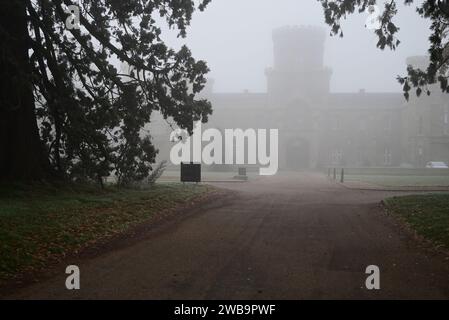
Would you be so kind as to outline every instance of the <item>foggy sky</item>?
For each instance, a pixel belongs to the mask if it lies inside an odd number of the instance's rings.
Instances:
[[[190,47],[195,58],[206,60],[211,70],[209,77],[215,79],[215,92],[241,92],[246,89],[252,92],[266,92],[265,68],[272,66],[273,56],[272,29],[288,25],[310,25],[323,27],[329,35],[330,28],[325,24],[321,4],[315,0],[213,0],[204,12],[197,12],[194,17],[186,39],[177,39],[173,32],[164,32],[164,38],[168,44],[176,48],[185,43]],[[402,42],[396,51],[376,49],[377,38],[372,31],[365,29],[366,13],[352,15],[342,23],[344,38],[328,36],[326,40],[325,65],[332,68],[331,92],[354,92],[363,89],[369,92],[400,92],[401,88],[396,79],[396,75],[405,75],[406,71],[405,61],[408,56],[426,54],[428,47],[429,23],[418,15],[415,10],[416,5],[406,6],[400,4],[398,14],[394,20],[401,29],[398,36]]]

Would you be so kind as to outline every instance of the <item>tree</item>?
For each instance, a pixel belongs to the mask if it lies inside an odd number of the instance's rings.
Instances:
[[[161,38],[161,30],[155,19],[156,14],[165,20],[170,27],[177,30],[179,37],[185,37],[194,10],[203,11],[210,0],[10,0],[2,4],[0,16],[0,37],[2,44],[0,58],[1,81],[0,92],[0,180],[61,179],[86,179],[97,180],[115,171],[123,183],[146,178],[157,153],[148,134],[143,134],[143,128],[149,121],[153,111],[160,111],[165,118],[171,118],[182,128],[191,131],[193,122],[201,120],[205,123],[212,111],[210,102],[196,97],[205,85],[208,69],[205,61],[195,61],[186,45],[177,51],[169,48]],[[122,63],[129,65],[134,72],[122,74],[115,66]]]
[[[430,60],[427,70],[422,70],[410,65],[407,68],[407,76],[398,76],[398,80],[403,86],[404,98],[409,99],[410,90],[414,88],[418,97],[423,91],[430,95],[430,86],[439,83],[442,92],[449,93],[448,78],[449,52],[449,0],[424,0],[416,9],[417,13],[422,17],[431,21],[431,34],[429,38],[430,46],[428,51]],[[343,36],[343,32],[340,23],[341,19],[354,13],[356,9],[359,13],[364,12],[380,2],[375,0],[318,0],[323,6],[326,23],[331,26],[331,34]],[[397,6],[397,1],[393,0],[389,0],[383,3],[383,11],[379,18],[379,27],[375,32],[378,37],[377,47],[383,50],[387,47],[394,51],[400,43],[397,34],[399,27],[392,21],[398,11]],[[415,0],[403,0],[405,5],[411,5]]]

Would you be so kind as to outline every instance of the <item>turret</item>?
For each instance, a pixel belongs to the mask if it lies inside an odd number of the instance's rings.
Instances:
[[[274,54],[274,67],[266,70],[267,82],[267,92],[274,98],[279,101],[287,102],[307,98],[318,99],[325,96],[329,93],[331,70],[324,67],[324,54],[325,34],[324,30],[318,27],[305,27],[285,27],[277,29],[273,31]]]
[[[305,27],[294,27],[284,27],[273,30],[274,56],[274,68],[279,71],[303,71],[323,68],[323,63],[325,36],[325,32],[322,28],[309,26]]]

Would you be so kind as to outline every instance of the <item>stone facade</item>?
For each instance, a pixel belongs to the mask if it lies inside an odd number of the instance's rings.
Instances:
[[[411,98],[408,103],[401,93],[367,93],[362,90],[355,93],[330,93],[329,86],[332,72],[323,63],[325,39],[325,31],[314,27],[286,27],[273,31],[274,53],[274,66],[266,70],[267,82],[267,93],[213,93],[212,83],[205,92],[206,97],[212,102],[214,113],[206,126],[221,129],[242,128],[279,129],[279,164],[281,169],[296,169],[319,168],[330,166],[367,167],[397,167],[406,165],[418,167],[423,167],[429,161],[443,161],[449,163],[449,100],[447,95],[440,93],[439,88],[433,88],[431,97]],[[156,128],[152,126],[152,132],[158,132],[154,142],[161,150],[159,159],[168,159],[169,150],[168,137],[171,129],[159,119],[155,119]],[[417,65],[426,63],[421,57],[412,57],[407,63]]]

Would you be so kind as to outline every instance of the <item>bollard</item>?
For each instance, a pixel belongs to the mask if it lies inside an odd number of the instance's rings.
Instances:
[[[336,180],[336,168],[334,168],[333,171],[333,180]]]
[[[344,183],[344,168],[342,168],[341,173],[341,178],[340,182],[343,183]]]

